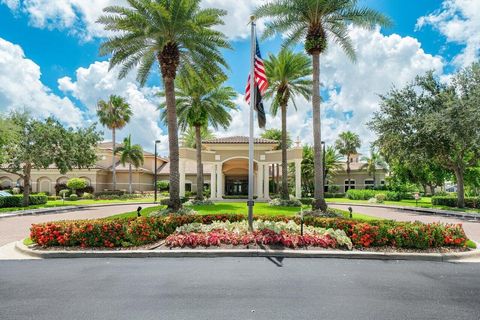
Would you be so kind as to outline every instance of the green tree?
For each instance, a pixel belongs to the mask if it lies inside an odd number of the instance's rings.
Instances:
[[[176,91],[175,91],[177,107],[178,121],[179,128],[183,131],[190,127],[194,128],[195,132],[196,159],[197,165],[197,191],[196,200],[203,200],[203,191],[204,181],[202,157],[202,128],[206,128],[210,125],[215,129],[222,128],[227,129],[232,119],[229,113],[230,110],[235,110],[236,106],[233,100],[236,96],[235,90],[231,87],[223,85],[224,79],[218,76],[216,80],[206,81],[206,75],[198,75],[192,70],[187,70],[179,75],[176,80]],[[166,109],[166,103],[161,103],[159,109]],[[162,115],[163,122],[166,122],[166,114],[165,111]],[[164,91],[161,95],[165,95]]]
[[[43,121],[33,119],[27,114],[13,114],[8,118],[16,127],[20,128],[19,133],[14,139],[9,140],[4,150],[5,151],[2,166],[2,170],[6,172],[18,175],[23,180],[24,190],[24,205],[28,207],[31,184],[31,173],[32,169],[46,169],[53,165],[63,174],[76,168],[91,168],[96,162],[96,146],[102,139],[101,133],[96,131],[95,125],[86,128],[74,129],[70,128],[66,129],[56,120],[49,118]]]
[[[66,185],[72,192],[72,194],[76,194],[76,190],[82,189],[86,187],[87,185],[87,183],[85,179],[81,178],[72,178],[68,180]]]
[[[188,127],[186,131],[183,132],[181,137],[185,146],[189,148],[196,148],[196,132],[195,128],[191,127]],[[212,130],[211,130],[207,127],[202,127],[201,130],[201,141],[213,139],[215,138],[215,136]]]
[[[301,172],[302,192],[302,196],[309,196],[309,197],[313,194],[315,186],[314,183],[314,152],[313,147],[304,144],[303,149],[303,153],[301,165]]]
[[[125,166],[128,162],[129,170],[129,193],[132,194],[132,165],[137,169],[144,163],[143,148],[138,144],[133,145],[131,139],[131,135],[124,138],[123,143],[120,147],[115,148],[115,154],[120,154],[120,162]]]
[[[200,0],[128,0],[129,7],[111,6],[104,9],[107,14],[99,18],[98,22],[103,24],[106,30],[114,31],[116,35],[111,37],[101,45],[100,53],[104,55],[111,54],[110,67],[121,65],[119,77],[124,78],[129,71],[137,67],[137,79],[141,85],[145,84],[156,61],[159,65],[165,93],[167,113],[170,160],[170,200],[169,207],[176,211],[181,207],[179,192],[179,160],[178,133],[175,94],[175,79],[178,69],[188,66],[215,76],[223,73],[222,67],[228,66],[220,53],[220,48],[231,48],[224,34],[214,29],[223,23],[222,17],[226,15],[225,11],[211,8],[200,9]]]
[[[261,133],[261,137],[265,139],[269,139],[273,140],[278,141],[278,146],[274,148],[276,149],[274,150],[281,150],[282,148],[282,130],[281,130],[273,128],[265,130]],[[291,148],[292,144],[292,140],[290,136],[290,134],[287,130],[287,134],[286,149]]]
[[[480,63],[475,63],[455,74],[449,83],[443,83],[430,72],[423,76],[419,77],[411,84],[402,89],[393,89],[382,98],[380,111],[376,113],[369,125],[377,134],[378,138],[376,144],[380,146],[382,152],[388,158],[404,160],[408,163],[415,161],[431,161],[454,173],[456,178],[457,185],[458,207],[463,208],[465,204],[464,195],[464,181],[465,173],[468,168],[476,165],[480,156],[480,90]]]
[[[324,197],[322,166],[320,98],[320,55],[326,51],[329,43],[333,42],[339,45],[353,61],[355,57],[355,51],[348,32],[349,25],[371,29],[377,24],[385,26],[390,25],[390,20],[383,15],[371,9],[357,7],[357,0],[277,0],[268,2],[257,9],[255,13],[256,17],[266,17],[270,18],[266,25],[266,29],[263,37],[267,38],[277,34],[287,35],[283,45],[288,46],[295,43],[303,42],[305,50],[312,58],[313,71],[312,94],[313,127],[314,135],[315,190],[313,208],[325,211],[327,207]]]
[[[0,116],[0,164],[4,163],[7,157],[8,152],[7,151],[7,147],[15,145],[14,142],[18,141],[18,139],[21,134],[20,127],[15,124],[10,118]]]
[[[325,162],[324,164],[325,168],[324,177],[324,181],[329,181],[329,179],[339,171],[342,169],[341,158],[342,160],[342,155],[338,153],[334,146],[328,146],[325,153]]]
[[[115,159],[116,137],[116,130],[121,129],[129,122],[132,115],[131,109],[129,105],[124,98],[116,95],[110,95],[108,101],[99,100],[97,104],[97,115],[99,119],[100,123],[108,128],[112,131],[112,174],[113,190],[116,190],[116,163]]]
[[[290,101],[296,109],[295,98],[301,96],[308,100],[311,95],[311,90],[312,82],[308,77],[312,72],[311,62],[305,54],[301,53],[295,53],[291,50],[287,48],[283,48],[277,56],[271,54],[265,61],[265,69],[267,77],[269,80],[269,86],[266,92],[265,97],[272,100],[271,107],[271,113],[275,117],[280,109],[282,127],[281,134],[282,168],[281,199],[289,200],[288,177],[287,148],[287,141],[288,137],[287,130],[287,106]]]
[[[350,131],[347,131],[340,133],[339,138],[335,142],[335,147],[341,155],[346,156],[346,167],[348,183],[348,188],[350,188],[351,180],[351,169],[350,165],[351,161],[351,155],[359,153],[357,151],[361,146],[359,135]]]
[[[366,169],[368,174],[373,177],[373,186],[376,187],[377,185],[376,181],[377,183],[376,177],[377,169],[387,169],[387,164],[379,152],[376,151],[374,147],[371,147],[369,156],[365,156],[360,159],[366,163],[361,167]]]

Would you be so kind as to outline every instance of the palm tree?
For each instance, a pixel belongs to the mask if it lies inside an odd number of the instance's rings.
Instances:
[[[361,160],[366,162],[365,163],[362,167],[367,169],[368,174],[372,176],[373,178],[373,186],[376,187],[376,172],[377,168],[387,169],[387,165],[385,161],[381,155],[377,152],[373,146],[372,146],[370,151],[370,155],[369,157],[365,156],[361,158]]]
[[[385,26],[390,25],[390,20],[385,16],[371,9],[357,7],[357,0],[275,0],[267,3],[259,7],[254,14],[258,17],[267,17],[271,19],[267,24],[263,37],[268,38],[278,33],[286,36],[283,46],[287,46],[304,41],[305,50],[311,55],[313,67],[312,98],[314,142],[315,186],[313,208],[325,211],[327,207],[324,197],[323,190],[321,131],[320,98],[320,55],[327,50],[329,42],[333,42],[339,45],[351,59],[355,60],[355,51],[348,32],[349,25],[371,29],[377,24]]]
[[[138,169],[144,162],[143,151],[142,147],[138,144],[132,145],[131,139],[131,135],[127,136],[129,137],[124,138],[122,146],[115,148],[115,153],[120,153],[120,162],[125,166],[127,162],[129,165],[129,193],[132,194],[132,164]]]
[[[194,127],[188,127],[186,131],[181,135],[181,139],[183,140],[184,146],[188,147],[189,148],[196,148],[196,131]],[[202,127],[201,130],[201,137],[202,141],[207,140],[213,139],[216,137],[215,136],[212,130],[211,130],[207,127]]]
[[[265,139],[269,139],[274,140],[278,142],[278,146],[274,148],[276,149],[274,150],[282,150],[284,144],[282,144],[282,130],[272,128],[266,130],[262,132],[261,137]],[[279,177],[279,165],[277,164],[272,164],[272,171],[271,169],[272,177],[272,181],[274,181],[274,193],[278,193]],[[290,137],[290,135],[287,131],[287,140],[286,147],[287,149],[291,147],[292,143],[292,141]]]
[[[232,119],[229,113],[230,110],[235,110],[236,106],[233,100],[236,96],[236,92],[232,87],[222,86],[225,79],[221,77],[217,77],[218,80],[206,80],[205,75],[197,75],[194,70],[190,69],[181,73],[176,81],[176,98],[179,128],[184,131],[189,127],[194,128],[195,132],[196,162],[197,160],[197,191],[196,200],[203,200],[203,188],[204,182],[202,156],[202,131],[210,125],[216,130],[220,127],[227,129]],[[167,106],[163,102],[158,108],[163,109]],[[162,119],[166,121],[165,112],[162,115]],[[159,95],[165,95],[164,92]]]
[[[291,50],[287,48],[283,48],[277,56],[270,54],[268,58],[265,62],[266,75],[269,80],[269,86],[265,95],[267,99],[272,99],[271,110],[273,116],[276,116],[279,110],[281,111],[281,121],[282,125],[281,136],[282,162],[282,179],[281,198],[285,200],[289,200],[288,181],[287,146],[287,106],[291,101],[296,110],[295,99],[298,95],[302,96],[306,99],[310,99],[312,81],[307,78],[312,72],[311,63],[308,57],[302,53],[295,53]]]
[[[360,148],[361,144],[358,134],[354,133],[350,131],[346,131],[341,133],[335,143],[336,148],[340,154],[346,157],[347,174],[348,180],[348,188],[350,188],[351,176],[350,178],[351,170],[350,165],[351,161],[350,156],[357,153],[357,149]]]
[[[123,97],[115,95],[110,95],[108,101],[99,100],[97,104],[97,115],[101,124],[112,130],[112,174],[113,190],[116,190],[116,167],[115,154],[116,142],[115,138],[117,129],[121,129],[129,122],[132,112],[130,107]]]
[[[99,18],[98,22],[104,25],[105,29],[117,33],[101,44],[100,53],[104,55],[111,54],[110,67],[121,66],[118,78],[124,78],[132,68],[137,70],[137,79],[141,85],[145,84],[156,62],[159,64],[165,92],[168,126],[170,161],[170,182],[169,186],[170,198],[169,207],[176,212],[181,206],[179,191],[179,160],[178,133],[174,81],[178,70],[186,66],[203,70],[212,75],[223,74],[222,67],[228,67],[221,54],[220,48],[231,48],[224,34],[213,28],[224,23],[222,17],[227,13],[223,10],[207,8],[201,10],[200,5],[201,0],[127,0],[129,7],[115,6],[109,6],[104,9],[105,14]]]
[[[333,174],[341,170],[342,166],[340,162],[342,158],[342,155],[338,153],[334,146],[328,146],[326,151],[325,154],[325,159],[324,168],[325,166],[324,175],[324,181],[327,181],[329,174]]]

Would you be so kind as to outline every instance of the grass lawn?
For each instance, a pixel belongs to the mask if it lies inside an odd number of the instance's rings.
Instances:
[[[144,202],[153,202],[153,198],[140,198],[142,199],[114,200],[92,200],[94,199],[86,200],[88,199],[74,201],[62,200],[48,201],[47,204],[39,205],[33,205],[26,207],[20,207],[0,208],[0,214],[3,212],[9,212],[14,211],[35,209],[46,208],[62,207],[67,206],[75,206],[86,205],[118,203],[123,204],[121,203]]]
[[[422,197],[418,202],[418,206],[415,200],[388,201],[384,201],[383,205],[402,206],[409,207],[432,208],[445,210],[452,211],[466,212],[473,213],[480,213],[480,209],[475,209],[467,208],[461,209],[452,207],[442,206],[433,206],[430,197]],[[345,198],[327,198],[326,201],[332,203],[349,203],[356,204],[354,203],[363,204],[369,204],[368,200],[353,200]]]
[[[247,215],[248,211],[247,206],[245,202],[231,202],[227,203],[218,203],[214,205],[200,206],[192,206],[200,215],[221,214],[242,214]],[[254,215],[271,216],[277,216],[281,215],[286,216],[295,216],[300,211],[301,207],[271,207],[266,203],[256,203],[254,209]],[[151,213],[163,208],[165,206],[156,206],[143,209],[141,212],[142,216],[147,216]],[[379,220],[379,218],[361,214],[353,213],[353,218],[359,220]],[[134,211],[107,217],[110,218],[127,218],[136,217],[137,213]],[[308,210],[311,206],[303,206],[303,210]],[[348,212],[341,212],[347,217],[348,217]]]

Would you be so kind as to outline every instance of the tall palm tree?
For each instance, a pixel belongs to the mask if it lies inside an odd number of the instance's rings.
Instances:
[[[361,158],[361,160],[366,162],[365,163],[362,167],[367,169],[368,174],[372,176],[373,178],[373,186],[376,187],[376,172],[377,168],[387,169],[387,165],[385,161],[379,152],[378,153],[372,145],[370,152],[370,156],[365,156]]]
[[[104,55],[111,54],[110,67],[121,66],[118,78],[124,78],[132,68],[137,70],[137,79],[141,85],[145,84],[155,64],[159,64],[165,92],[168,126],[170,161],[170,182],[169,186],[170,198],[169,207],[176,212],[181,206],[179,191],[179,159],[177,119],[174,81],[178,70],[186,66],[203,70],[212,75],[222,74],[222,67],[228,67],[221,54],[220,48],[231,48],[225,35],[213,28],[224,23],[222,17],[226,15],[226,11],[212,8],[200,9],[200,0],[127,0],[129,7],[115,6],[109,6],[104,9],[105,15],[99,17],[98,22],[104,25],[105,29],[117,33],[101,44],[100,53]]]
[[[227,129],[232,119],[229,113],[230,110],[235,110],[236,106],[233,100],[236,96],[235,90],[231,87],[223,86],[224,78],[217,77],[218,80],[206,80],[205,75],[200,75],[191,69],[185,69],[176,80],[176,98],[179,128],[184,131],[189,127],[194,128],[195,132],[196,162],[197,160],[197,191],[196,200],[203,200],[203,188],[204,182],[202,156],[202,131],[210,125],[215,129],[222,128]],[[165,109],[167,104],[163,103],[158,108]],[[163,120],[166,121],[165,112],[162,115]],[[164,92],[159,95],[165,95]]]
[[[115,159],[116,137],[116,130],[121,129],[128,123],[132,115],[132,111],[129,105],[123,97],[115,95],[110,95],[108,101],[99,100],[97,104],[97,115],[101,124],[112,130],[112,174],[113,190],[116,190],[116,163]]]
[[[281,132],[282,164],[282,175],[281,198],[285,200],[289,200],[288,179],[287,148],[287,106],[290,101],[296,109],[295,98],[300,95],[306,99],[310,99],[312,81],[307,78],[312,72],[311,61],[304,53],[295,53],[291,50],[287,48],[283,48],[277,56],[270,54],[264,63],[267,77],[269,80],[269,87],[265,93],[266,98],[272,100],[271,109],[272,115],[275,117],[280,109],[282,128]]]
[[[194,127],[188,127],[186,131],[182,133],[181,138],[183,140],[184,146],[191,148],[196,148],[196,131]],[[215,136],[212,130],[211,130],[207,127],[203,127],[201,130],[201,137],[202,141],[207,140],[213,139],[216,137]]]
[[[341,133],[335,143],[336,148],[340,154],[346,157],[346,162],[348,182],[348,188],[350,188],[351,176],[350,177],[351,171],[350,165],[351,161],[350,155],[357,154],[357,149],[359,149],[361,145],[359,135],[350,131],[346,131]]]
[[[275,147],[275,150],[282,150],[282,148],[284,144],[282,144],[282,130],[272,128],[266,130],[261,133],[262,138],[274,140],[278,142],[278,146]],[[271,170],[272,176],[272,181],[274,181],[274,193],[278,193],[279,177],[279,165],[277,164],[272,164]],[[292,143],[292,141],[290,137],[290,135],[287,131],[287,140],[286,147],[287,149],[291,147]]]
[[[256,17],[267,17],[271,19],[267,24],[263,37],[267,38],[277,34],[287,35],[284,42],[285,46],[303,41],[305,49],[312,58],[313,69],[312,98],[314,142],[315,186],[313,208],[325,211],[327,207],[324,197],[323,190],[321,131],[320,98],[320,55],[327,50],[329,42],[333,42],[339,45],[351,59],[355,60],[355,51],[348,32],[349,25],[371,29],[377,24],[385,26],[390,25],[390,20],[385,16],[371,9],[357,7],[357,0],[272,0],[257,9],[255,13]]]
[[[127,136],[129,137],[124,138],[123,143],[119,148],[115,148],[115,153],[120,153],[120,162],[125,166],[127,162],[129,166],[129,193],[132,194],[132,164],[136,168],[140,167],[144,162],[143,151],[142,147],[138,144],[132,145],[131,139],[131,135]]]
[[[325,154],[325,159],[324,168],[325,166],[324,175],[324,181],[326,182],[329,176],[329,174],[333,174],[339,171],[342,167],[341,163],[342,155],[337,151],[335,147],[331,146],[328,146],[326,151]]]

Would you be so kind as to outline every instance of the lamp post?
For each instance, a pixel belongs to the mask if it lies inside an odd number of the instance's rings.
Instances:
[[[325,149],[326,151],[325,145],[325,141],[321,141],[322,147],[322,165],[323,183],[323,189],[325,189],[326,181],[325,183],[326,175],[325,156]]]
[[[154,157],[155,155],[154,164],[154,203],[158,202],[157,201],[157,144],[160,143],[160,140],[156,140],[155,142],[155,146]]]

